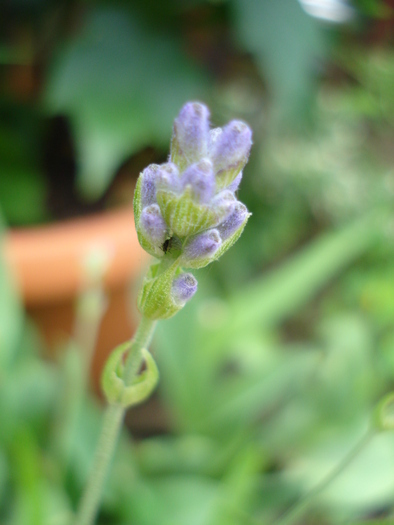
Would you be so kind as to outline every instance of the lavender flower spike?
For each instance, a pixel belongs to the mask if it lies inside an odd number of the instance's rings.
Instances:
[[[214,167],[214,170],[218,178],[218,187],[221,188],[227,187],[237,176],[243,168],[248,159],[252,143],[252,133],[249,127],[243,121],[232,121],[224,127],[221,133],[212,133],[209,150],[209,155]]]
[[[195,236],[188,241],[184,248],[182,259],[182,263],[185,267],[196,268],[200,268],[209,263],[211,258],[221,245],[222,241],[218,229],[211,229]]]
[[[197,102],[190,102],[184,105],[174,123],[173,133],[173,137],[171,145],[171,161],[178,165],[181,171],[182,171],[189,165],[199,161],[202,158],[207,156],[209,129],[209,109],[204,105]]]
[[[179,276],[175,278],[172,284],[172,288],[171,293],[173,301],[177,304],[182,306],[193,297],[197,290],[197,281],[193,275],[189,273],[184,273]]]
[[[187,185],[190,185],[192,190],[192,195],[195,200],[200,203],[208,203],[214,195],[215,191],[215,177],[213,171],[212,164],[208,159],[204,159],[199,162],[188,167],[182,175],[181,181],[182,189],[185,189]]]
[[[223,241],[228,238],[241,227],[243,223],[247,220],[250,214],[245,205],[238,201],[237,201],[234,206],[233,210],[230,214],[217,228]]]
[[[161,214],[159,206],[157,204],[153,204],[144,208],[141,214],[139,224],[141,232],[148,242],[152,244],[154,248],[160,249],[166,238],[168,228]],[[157,250],[154,250],[156,255]]]
[[[250,215],[246,207],[238,201],[235,193],[242,178],[242,171],[248,159],[252,141],[252,130],[242,121],[232,121],[223,128],[210,129],[208,107],[198,102],[190,102],[184,105],[174,123],[170,160],[161,166],[150,165],[141,175],[137,183],[134,200],[134,213],[138,238],[141,245],[145,250],[160,260],[152,264],[141,290],[138,301],[140,312],[149,319],[168,319],[181,309],[197,290],[197,282],[191,274],[183,273],[183,269],[199,269],[218,259],[235,243],[241,234]]]

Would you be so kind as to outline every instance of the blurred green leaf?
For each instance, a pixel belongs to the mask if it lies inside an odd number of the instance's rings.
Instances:
[[[211,400],[211,406],[207,416],[208,420],[203,421],[207,428],[219,431],[230,430],[234,433],[239,427],[255,422],[269,412],[282,404],[290,396],[294,396],[301,383],[308,380],[319,362],[319,354],[312,352],[298,352],[294,355],[282,354],[276,366],[263,370],[258,368],[254,374],[240,374],[232,380],[218,382],[214,399]]]
[[[382,217],[372,214],[333,233],[324,235],[280,267],[252,283],[249,287],[229,297],[228,301],[209,301],[203,297],[213,293],[212,287],[200,288],[198,297],[172,320],[163,323],[158,327],[157,355],[162,376],[161,389],[170,406],[177,425],[181,428],[230,439],[238,432],[282,404],[289,397],[299,393],[301,385],[307,384],[322,360],[322,352],[283,352],[279,345],[270,343],[274,353],[261,337],[254,344],[250,334],[271,329],[293,315],[340,271],[370,248],[381,234]],[[346,352],[341,381],[345,379],[344,391],[349,392],[353,387],[358,389],[357,400],[362,388],[364,403],[371,393],[369,387],[371,379],[365,371],[369,366],[367,357],[359,362],[362,378],[355,370],[351,380],[346,381],[346,372],[350,357]],[[363,349],[358,347],[360,339],[364,345],[364,332],[360,333],[358,324],[349,323],[349,344],[356,354]],[[316,421],[314,411],[321,409],[310,407],[305,415],[309,425]],[[332,400],[329,392],[319,394],[330,404]],[[353,395],[347,406],[352,410]],[[341,396],[336,396],[337,401],[341,402]],[[343,338],[342,347],[347,342]],[[239,346],[238,353],[233,352]]]
[[[315,67],[318,59],[324,55],[325,47],[323,29],[318,22],[304,12],[298,0],[283,0],[279,1],[265,0],[235,0],[236,15],[234,21],[241,41],[245,48],[254,54],[263,77],[267,76],[268,81],[277,110],[284,114],[290,114],[299,113],[300,106],[304,107],[313,92],[313,86],[316,81],[317,73]]]
[[[46,183],[42,167],[42,161],[40,157],[42,150],[42,116],[32,107],[22,107],[7,103],[0,96],[0,204],[5,222],[9,225],[23,225],[40,222],[48,218],[46,211]]]
[[[222,346],[256,326],[265,327],[276,325],[287,318],[312,297],[338,273],[349,264],[363,254],[382,234],[385,217],[375,212],[332,233],[324,234],[295,256],[284,264],[231,297],[228,303],[228,312],[226,316],[216,329],[200,333],[204,343],[203,347],[205,352],[210,353],[217,346]]]
[[[371,115],[375,116],[379,125],[389,123],[392,127],[394,120],[394,99],[393,95],[394,83],[394,52],[390,49],[372,48],[367,53],[356,48],[351,47],[342,51],[339,59],[343,66],[357,79],[358,83],[352,91],[352,96],[348,98],[348,104],[350,108],[360,102],[361,97],[370,99],[367,101],[363,100],[361,108],[362,110],[366,105]]]
[[[242,517],[247,515],[247,511],[250,506],[251,501],[257,489],[258,474],[262,466],[262,459],[256,443],[250,443],[242,448],[229,465],[220,487],[221,497],[219,501],[215,519],[211,521],[211,525],[237,525],[240,523],[249,523],[248,519],[243,520]]]
[[[46,202],[46,187],[43,175],[37,170],[31,167],[23,166],[19,161],[10,165],[4,165],[0,166],[1,173],[0,180],[0,201],[4,215],[9,223],[13,225],[25,225],[42,222],[49,217],[45,210]]]
[[[392,433],[388,432],[376,435],[347,467],[329,486],[319,497],[320,502],[330,507],[341,509],[342,516],[347,516],[347,522],[361,513],[368,513],[391,504],[394,487],[394,437]],[[315,447],[311,447],[291,465],[286,475],[297,486],[304,486],[305,493],[328,475],[358,441],[363,434],[365,422],[345,434],[333,436],[332,434],[323,436],[320,441]]]
[[[386,0],[352,0],[355,4],[360,10],[363,13],[368,16],[378,18],[389,18],[393,12],[393,8],[384,1]]]
[[[80,34],[72,41],[67,44],[58,58],[47,87],[45,102],[47,109],[52,113],[65,113],[71,117],[75,135],[79,166],[79,188],[86,197],[91,199],[99,197],[109,184],[116,169],[128,155],[147,145],[168,146],[173,119],[186,99],[201,97],[204,83],[202,76],[180,51],[176,42],[163,33],[153,33],[138,20],[132,19],[126,11],[104,10],[92,10]]]
[[[40,525],[43,523],[42,490],[42,484],[40,468],[40,455],[35,436],[30,428],[21,426],[17,432],[12,446],[13,466],[14,474],[16,478],[16,494],[17,504],[13,507],[14,513],[11,522],[14,525],[21,523],[28,525]]]
[[[217,504],[218,490],[218,483],[207,478],[200,478],[196,476],[168,476],[152,484],[156,492],[155,515],[156,519],[150,523],[159,523],[163,525],[183,525],[186,523],[189,525],[206,525],[211,522],[212,516]]]
[[[156,475],[180,473],[190,474],[191,473],[203,474],[208,472],[218,452],[215,443],[207,437],[199,435],[186,434],[179,436],[153,437],[145,440],[138,444],[137,455],[138,459],[138,463],[143,472]]]
[[[10,270],[7,266],[4,256],[3,248],[4,236],[0,216],[0,385],[2,376],[14,357],[22,330],[23,322],[23,314],[20,299],[17,293],[15,284],[10,274]]]
[[[0,410],[2,421],[3,421],[0,432],[0,437],[9,442],[13,440],[17,431],[21,421],[28,425],[30,430],[38,433],[43,430],[43,425],[46,418],[51,409],[53,403],[57,385],[57,377],[54,369],[39,360],[33,359],[25,359],[6,374],[0,384],[1,399],[0,400]]]
[[[3,500],[6,495],[6,489],[8,478],[10,473],[9,470],[8,459],[4,450],[0,446],[0,509],[3,505]]]

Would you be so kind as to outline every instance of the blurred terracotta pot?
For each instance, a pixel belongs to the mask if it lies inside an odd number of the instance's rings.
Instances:
[[[99,245],[110,246],[113,256],[103,284],[108,295],[108,308],[102,322],[98,338],[92,367],[94,380],[97,386],[99,374],[108,353],[118,344],[124,341],[133,334],[134,324],[130,310],[129,290],[131,281],[139,278],[147,261],[147,255],[139,245],[134,227],[133,211],[127,208],[85,218],[69,220],[62,223],[34,228],[11,231],[6,240],[6,255],[15,274],[28,312],[38,325],[48,344],[49,348],[53,348],[72,333],[76,298],[80,292],[83,284],[82,262],[90,246]]]

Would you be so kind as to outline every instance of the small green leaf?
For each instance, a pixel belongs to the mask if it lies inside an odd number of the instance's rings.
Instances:
[[[79,170],[77,185],[83,196],[92,199],[97,198],[104,192],[122,161],[127,157],[147,145],[165,146],[169,139],[173,119],[182,103],[189,99],[200,98],[204,81],[201,73],[187,59],[175,40],[165,33],[151,30],[137,18],[132,18],[127,10],[106,8],[89,9],[80,33],[62,47],[62,53],[58,54],[48,82],[45,97],[46,108],[50,114],[65,114],[71,119],[77,150]]]
[[[126,354],[133,350],[133,342],[126,342],[115,349],[108,359],[103,372],[102,381],[102,387],[108,401],[113,404],[119,404],[125,408],[133,406],[145,400],[152,392],[156,386],[159,378],[159,374],[157,366],[152,356],[147,349],[141,349],[142,358],[146,366],[145,370],[132,381],[131,385],[126,384],[123,377],[124,369],[123,359]]]

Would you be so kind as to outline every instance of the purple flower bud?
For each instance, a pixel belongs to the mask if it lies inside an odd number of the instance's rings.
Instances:
[[[181,157],[182,168],[199,161],[201,158],[206,157],[207,153],[209,129],[209,109],[204,105],[197,102],[191,102],[184,105],[174,123],[173,138],[173,142],[171,150],[171,158],[178,163]]]
[[[225,126],[221,133],[217,130],[212,130],[210,137],[210,141],[209,154],[214,166],[215,174],[223,170],[227,170],[239,164],[240,164],[240,170],[247,161],[252,143],[252,130],[243,122],[234,120]]]
[[[174,302],[179,305],[183,305],[189,300],[190,300],[197,290],[197,281],[193,275],[189,273],[183,273],[174,279],[172,286],[171,294]]]
[[[173,163],[170,162],[165,164],[160,165],[156,175],[156,188],[174,192],[174,194],[178,192],[180,188],[180,184],[179,171],[177,166]]]
[[[181,180],[182,189],[185,189],[187,185],[190,185],[192,189],[192,195],[194,199],[200,203],[208,203],[214,195],[216,182],[215,181],[215,176],[213,172],[212,163],[207,159],[202,159],[201,161],[188,167],[182,175]]]
[[[140,219],[139,226],[142,232],[147,238],[154,246],[162,246],[167,236],[167,226],[161,214],[159,206],[156,204],[152,204],[144,208],[141,214]]]
[[[143,208],[150,205],[154,203],[156,199],[156,181],[157,175],[160,169],[160,166],[155,164],[151,164],[142,172],[141,176],[142,180],[141,191],[141,204]]]
[[[245,205],[238,201],[237,201],[234,206],[233,210],[229,215],[217,228],[223,241],[231,236],[244,222],[248,217],[250,215]]]
[[[186,260],[199,259],[204,259],[209,257],[213,255],[217,250],[220,246],[222,241],[219,233],[217,229],[212,229],[204,232],[191,238],[184,247],[183,256]]]

